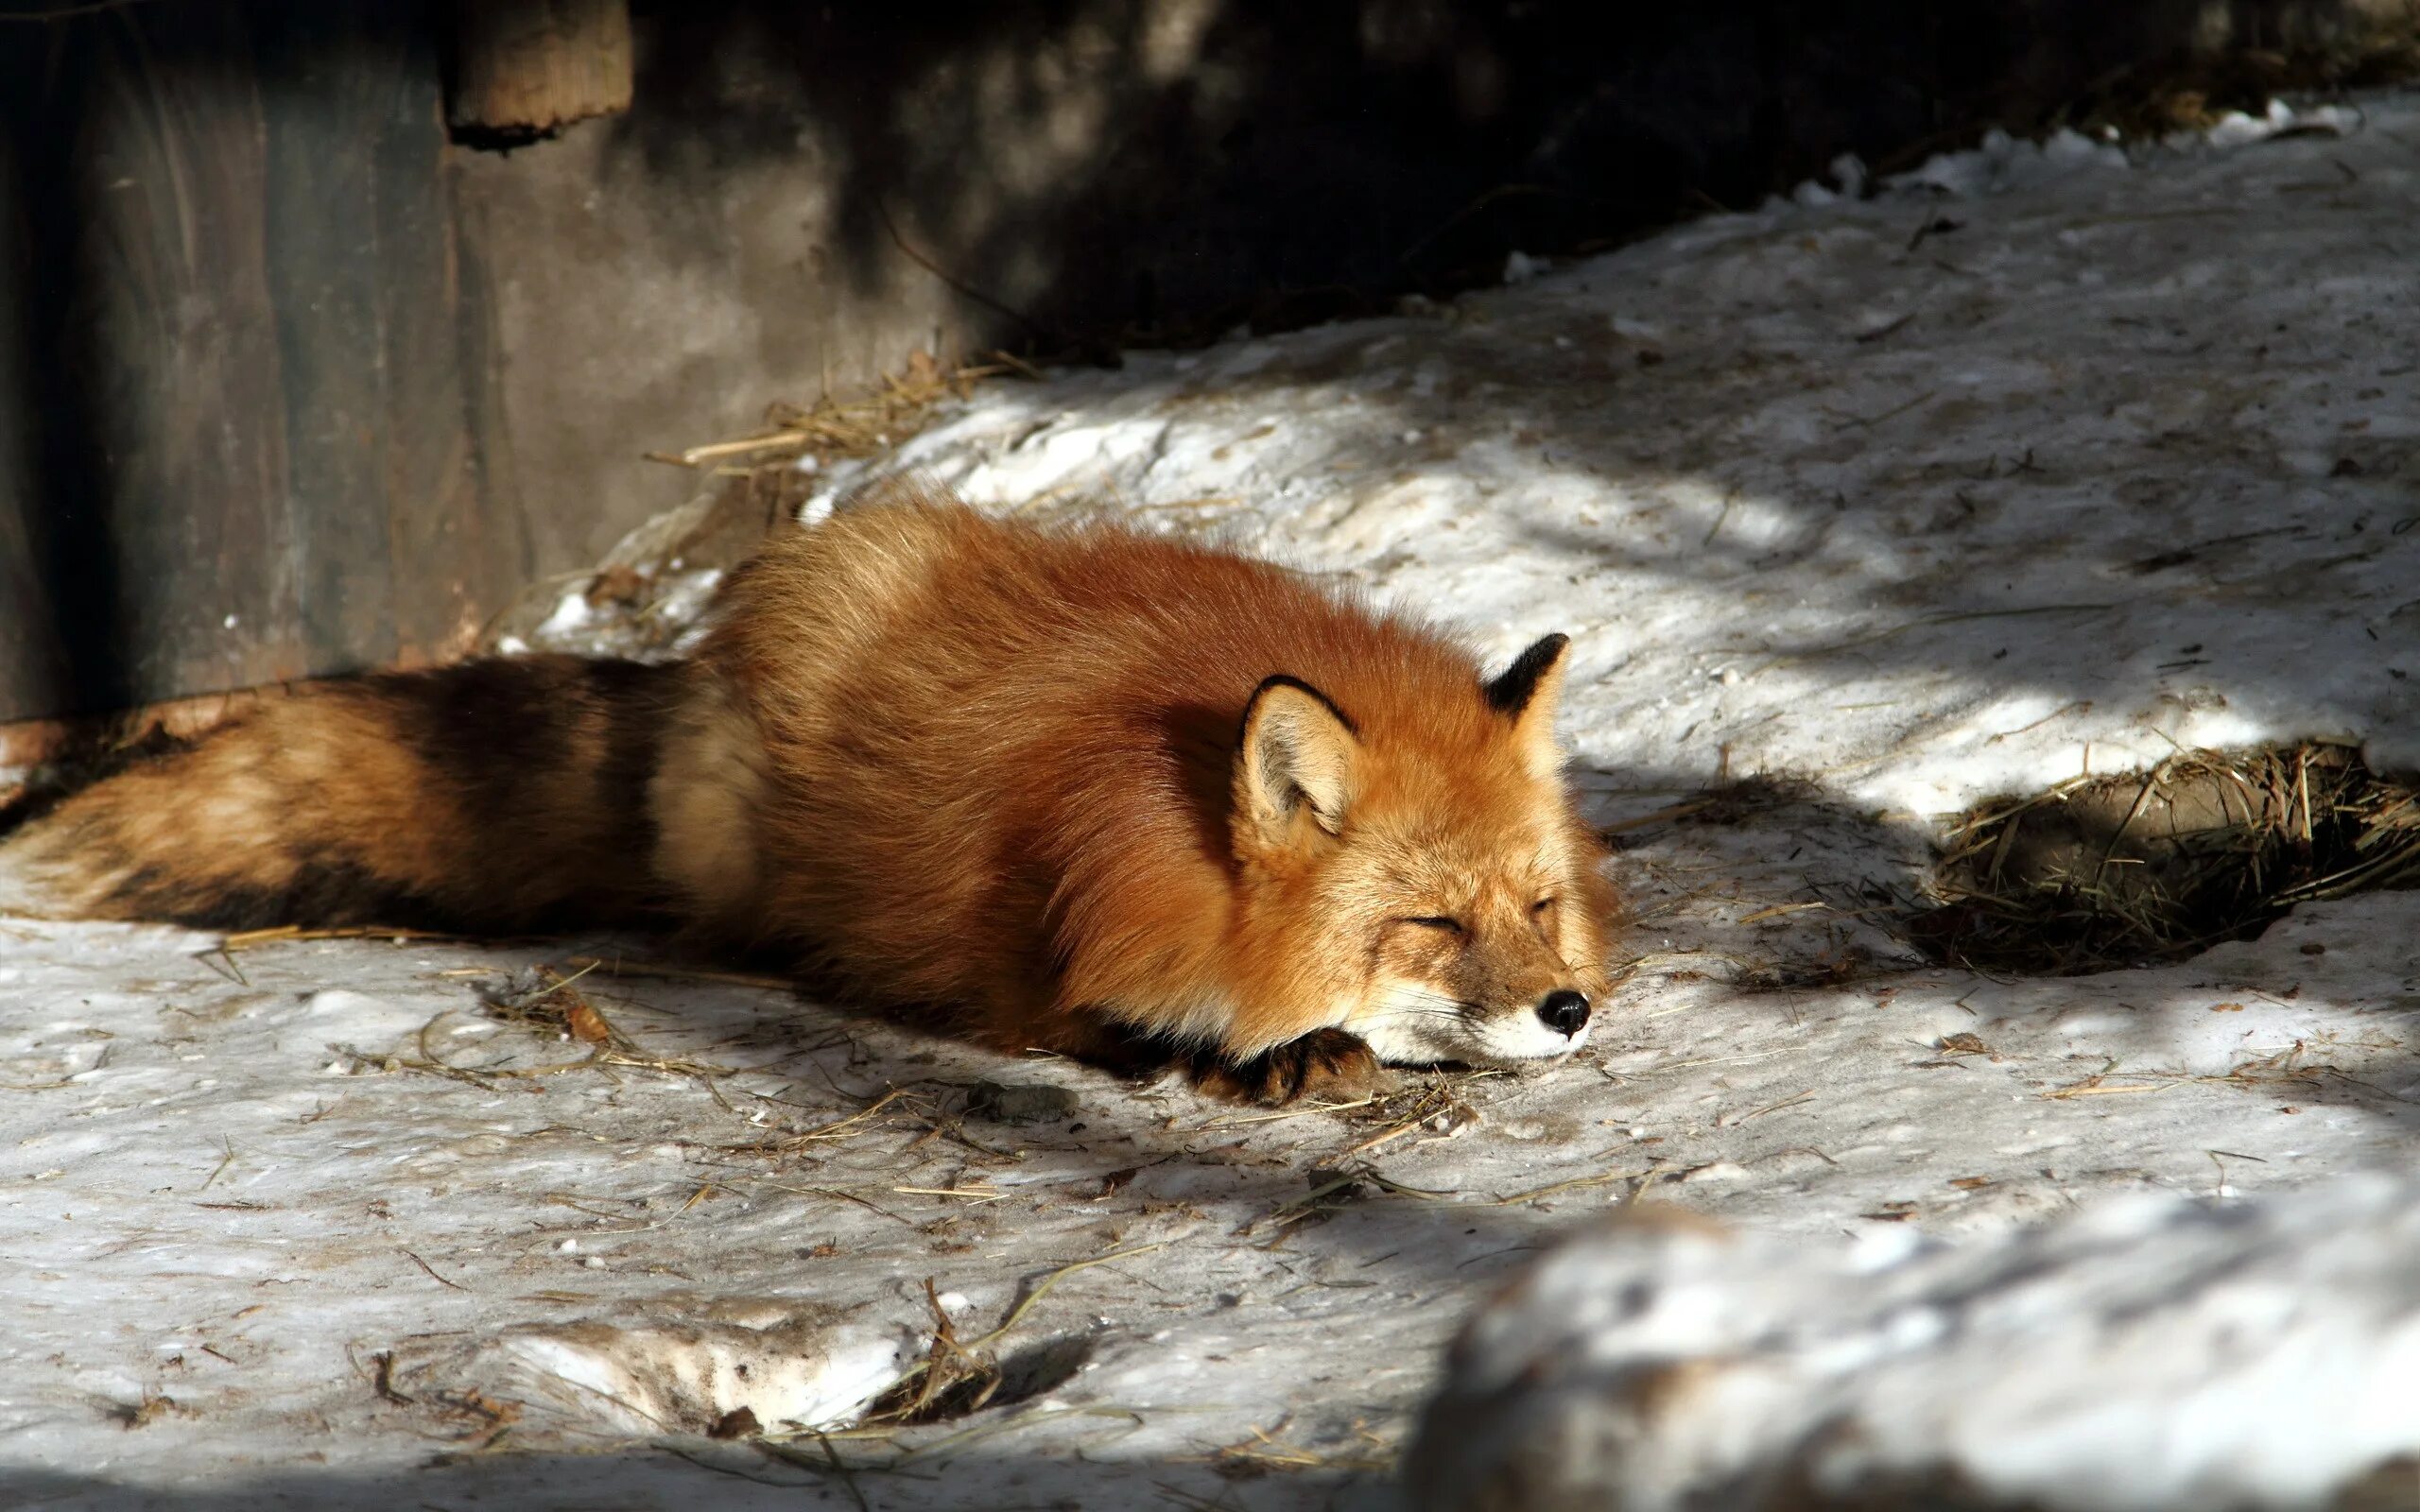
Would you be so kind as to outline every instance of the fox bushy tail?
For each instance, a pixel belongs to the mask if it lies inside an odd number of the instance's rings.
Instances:
[[[142,762],[75,795],[10,837],[5,850],[58,912],[237,929],[285,924],[388,924],[500,931],[627,920],[652,909],[649,783],[689,667],[533,655],[319,685],[268,702],[188,747]]]

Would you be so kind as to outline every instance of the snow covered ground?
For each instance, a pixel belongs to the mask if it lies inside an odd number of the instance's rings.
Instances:
[[[1691,1225],[1628,1223],[1565,1246],[1482,1312],[1456,1346],[1447,1389],[1430,1408],[1408,1476],[1417,1508],[1584,1507],[1600,1509],[2012,1506],[2064,1512],[2153,1512],[2172,1508],[2420,1505],[2420,1213],[2411,1183],[2370,1177],[2250,1204],[2195,1208],[2173,1196],[2099,1204],[2090,1214],[1979,1246],[1924,1245],[1907,1227],[1827,1250]]]
[[[2149,150],[1995,144],[1861,199],[1824,194],[1694,225],[1444,306],[981,393],[878,467],[924,471],[985,505],[1057,517],[1103,508],[1336,573],[1463,626],[1498,657],[1550,628],[1578,638],[1565,733],[1639,913],[1636,971],[1580,1061],[1546,1074],[1437,1081],[1385,1108],[1258,1115],[1052,1063],[1008,1064],[741,982],[647,972],[648,942],[217,941],[184,931],[0,919],[0,1498],[41,1507],[464,1506],[1392,1507],[1393,1466],[1459,1320],[1573,1219],[1639,1198],[1700,1211],[1784,1246],[1914,1231],[1974,1243],[2126,1193],[2231,1200],[2414,1164],[2420,895],[2308,906],[2265,935],[2171,967],[2083,978],[1995,980],[1925,964],[1891,936],[1878,898],[1914,885],[1944,817],[1977,800],[2203,747],[2315,737],[2360,741],[2382,768],[2420,763],[2420,100],[2407,94]],[[1014,1366],[990,1406],[930,1427],[758,1447],[710,1427],[839,1422],[932,1340],[936,1307]],[[610,1028],[498,986],[520,969],[596,958],[577,988]],[[1066,1088],[1073,1109],[1023,1125],[968,1109],[980,1080]]]

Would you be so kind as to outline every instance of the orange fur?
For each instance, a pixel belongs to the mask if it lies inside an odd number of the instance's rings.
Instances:
[[[944,501],[905,499],[781,536],[732,576],[697,658],[665,669],[542,658],[376,679],[271,707],[184,751],[87,790],[13,842],[76,907],[118,916],[318,923],[394,907],[514,928],[561,914],[623,919],[659,913],[797,959],[871,999],[932,1008],[988,1043],[1095,1054],[1135,1033],[1200,1050],[1247,1095],[1283,1095],[1363,1075],[1371,1045],[1393,1059],[1524,1059],[1567,1048],[1571,994],[1600,995],[1613,897],[1561,782],[1551,730],[1561,638],[1543,643],[1494,686],[1453,641],[1264,563],[1108,528],[1059,534],[993,520]],[[533,728],[513,740],[495,727],[516,709]],[[1544,1027],[1555,993],[1564,1028]]]

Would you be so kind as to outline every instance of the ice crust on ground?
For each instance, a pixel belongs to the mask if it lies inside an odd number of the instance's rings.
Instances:
[[[1406,1477],[1417,1512],[1590,1506],[1611,1512],[1897,1505],[2019,1506],[2041,1512],[2154,1512],[2176,1508],[2310,1508],[2365,1493],[2368,1506],[2412,1505],[2420,1487],[2420,1186],[2377,1176],[2217,1210],[2168,1196],[2139,1196],[1990,1243],[1925,1243],[1907,1228],[1821,1246],[1640,1216],[1566,1244],[1478,1313],[1453,1347],[1445,1387],[1428,1409]]]
[[[1547,629],[1577,636],[1564,731],[1593,816],[1617,829],[1639,966],[1574,1064],[1452,1084],[1469,1109],[1398,1127],[1307,1109],[1273,1119],[1055,1062],[1011,1063],[743,982],[643,972],[654,942],[299,939],[216,954],[216,937],[178,929],[0,920],[0,1502],[57,1508],[448,1505],[1398,1506],[1393,1463],[1457,1322],[1574,1221],[1643,1197],[1817,1256],[1861,1233],[1983,1242],[2131,1193],[2220,1204],[2414,1166],[2420,898],[2390,893],[2317,905],[2181,965],[2083,978],[1995,980],[1923,963],[1885,928],[1947,816],[1981,798],[2149,763],[2183,747],[2318,737],[2362,742],[2376,765],[2420,766],[2420,363],[2413,354],[2420,105],[2388,95],[2318,130],[2153,150],[2010,146],[1858,198],[1711,218],[1418,315],[1130,359],[1125,370],[986,388],[887,461],[1038,519],[1102,512],[1274,556],[1460,625],[1498,662]],[[1032,1386],[961,1420],[772,1453],[700,1435],[711,1413],[845,1414],[895,1350],[927,1349],[940,1297],[962,1337],[980,1337],[1056,1275],[1002,1342]],[[611,961],[580,982],[645,1062],[587,1062],[592,1047],[482,1005],[483,980],[586,954]],[[1078,1099],[1066,1120],[1011,1127],[966,1113],[981,1080],[1051,1083]],[[2316,1428],[2313,1452],[2344,1460],[2368,1430],[2351,1417]],[[2348,1376],[2387,1367],[2384,1333],[2346,1343]],[[759,1391],[737,1330],[794,1370]],[[2205,1230],[2147,1228],[2144,1255]],[[2347,1280],[2347,1310],[2400,1296]],[[870,472],[831,469],[832,500]]]

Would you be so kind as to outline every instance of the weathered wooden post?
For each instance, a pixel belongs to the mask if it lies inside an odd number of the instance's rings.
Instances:
[[[459,0],[455,9],[447,114],[457,138],[505,145],[545,137],[581,120],[627,111],[633,95],[632,32],[626,0]]]

